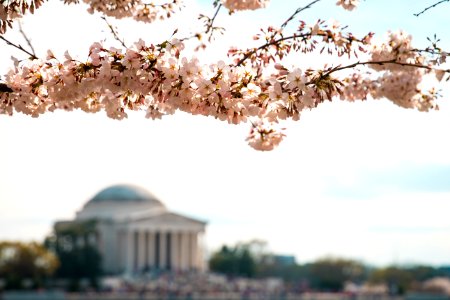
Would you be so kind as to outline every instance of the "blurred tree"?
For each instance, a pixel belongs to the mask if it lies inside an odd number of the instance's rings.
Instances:
[[[53,274],[59,264],[57,257],[40,244],[34,242],[30,243],[12,242],[0,242],[0,276],[4,281],[4,289],[11,289],[34,288],[43,287],[45,283],[45,280]]]
[[[230,276],[232,275],[236,275],[238,271],[237,262],[237,256],[234,252],[234,250],[228,248],[225,244],[220,250],[214,253],[211,257],[209,261],[209,269],[212,271],[225,274]]]
[[[391,294],[404,294],[410,287],[412,283],[414,278],[412,272],[402,268],[394,266],[390,266],[390,267],[379,269],[372,272],[369,278],[369,283],[379,284],[382,283],[386,284],[389,288]]]
[[[339,258],[323,258],[309,265],[308,271],[307,273],[311,283],[312,287],[322,290],[333,291],[341,291],[346,281],[362,282],[366,276],[366,269],[364,265],[357,261]]]
[[[55,274],[56,278],[61,278],[69,280],[69,290],[79,290],[80,279],[88,279],[92,287],[97,287],[97,283],[98,277],[102,274],[101,265],[101,255],[91,237],[96,235],[96,221],[86,221],[88,222],[70,223],[63,222],[55,224],[54,235],[46,239],[45,244],[48,248],[53,250],[56,254],[60,261],[60,265]]]
[[[237,276],[254,277],[256,273],[256,263],[254,254],[252,253],[248,243],[239,243],[232,248],[225,245],[218,251],[213,254],[209,262],[209,266],[211,271],[217,272],[225,274],[229,276]]]
[[[243,248],[238,251],[238,262],[239,274],[248,277],[254,277],[255,275],[256,269],[256,265],[255,260],[250,251],[248,248]]]
[[[441,276],[441,272],[440,272],[435,268],[430,266],[426,266],[420,265],[422,266],[413,266],[406,269],[411,275],[413,279],[413,280],[417,281],[422,282],[429,279],[434,277]]]

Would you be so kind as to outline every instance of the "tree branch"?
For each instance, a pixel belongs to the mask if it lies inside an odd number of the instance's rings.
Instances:
[[[313,1],[307,5],[303,7],[298,8],[281,26],[281,29],[283,29],[287,26],[289,22],[293,20],[296,15],[305,10],[309,8],[313,5],[322,0],[315,0]],[[446,1],[450,1],[450,0],[446,0]]]
[[[430,6],[425,8],[425,9],[418,13],[415,13],[414,16],[418,17],[422,14],[429,10],[430,9],[431,9],[445,2],[449,2],[450,0],[441,0],[437,2]]]
[[[346,69],[354,68],[355,67],[359,65],[379,65],[390,64],[394,64],[402,66],[406,66],[425,69],[430,70],[438,70],[434,68],[426,65],[424,65],[411,63],[407,63],[399,62],[395,59],[390,59],[392,60],[376,61],[362,61],[364,62],[359,61],[355,63],[348,65],[344,66],[340,66],[333,68],[321,75],[321,77],[325,77],[331,74],[332,73]],[[450,69],[438,69],[441,71],[448,73],[450,73]]]
[[[205,34],[209,34],[207,33],[210,32],[210,35],[208,39],[210,41],[212,37],[214,30],[214,29],[213,25],[216,18],[219,12],[223,5],[221,4],[219,4],[212,18],[210,19],[208,24],[207,25],[207,31],[206,29]]]
[[[34,56],[36,56],[36,53],[34,47],[32,45],[30,40],[23,30],[22,26],[22,22],[20,20],[18,21],[19,27],[19,31],[22,35],[30,48],[32,53],[33,53]]]
[[[15,44],[5,38],[1,35],[0,34],[0,39],[4,41],[9,45],[14,47],[29,55],[31,59],[38,59],[38,57],[34,54],[30,52],[25,49],[20,45]]]
[[[250,51],[246,52],[242,58],[236,63],[236,66],[238,66],[242,65],[245,60],[246,60],[258,51],[277,44],[282,41],[289,40],[289,39],[302,38],[307,36],[311,34],[309,33],[305,34],[298,35],[294,34],[295,35],[280,38],[276,40],[272,40],[271,42],[267,42],[267,43],[263,45],[253,49]],[[321,0],[317,0],[319,1]]]
[[[128,49],[128,48],[124,42],[124,40],[120,38],[113,26],[109,23],[105,16],[101,16],[101,17],[106,23],[114,37],[124,48]]]

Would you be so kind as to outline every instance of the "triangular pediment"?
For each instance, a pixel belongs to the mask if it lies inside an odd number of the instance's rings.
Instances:
[[[202,231],[205,229],[206,222],[171,212],[166,212],[156,215],[139,217],[127,223],[131,226],[138,227],[156,228],[173,229],[177,229],[190,228]]]

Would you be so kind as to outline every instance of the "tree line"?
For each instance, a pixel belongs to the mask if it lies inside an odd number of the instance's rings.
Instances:
[[[260,278],[275,277],[283,279],[287,287],[295,292],[310,291],[326,291],[333,292],[342,291],[347,281],[360,285],[366,283],[370,285],[384,284],[388,287],[390,292],[394,294],[402,294],[411,290],[417,289],[422,282],[435,277],[450,277],[450,266],[437,267],[424,265],[374,267],[357,260],[334,257],[324,257],[312,262],[301,264],[296,263],[293,257],[277,255],[269,252],[266,247],[266,243],[261,241],[252,241],[230,245],[224,245],[218,250],[212,253],[209,259],[209,271],[223,274],[230,278],[242,277],[249,278]],[[91,223],[79,228],[70,227],[59,231],[59,237],[48,237],[44,243],[0,242],[0,290],[9,289],[34,289],[48,287],[52,281],[62,279],[66,281],[66,288],[73,291],[81,289],[80,280],[87,279],[91,287],[98,288],[98,279],[102,276],[101,263],[101,256],[97,250],[87,242],[81,243],[78,238],[80,233],[89,233],[92,228]]]
[[[300,290],[312,290],[336,292],[343,290],[345,283],[350,282],[357,284],[366,283],[370,285],[385,284],[392,294],[402,294],[418,287],[420,283],[435,277],[450,277],[450,266],[444,267],[435,267],[427,265],[392,265],[384,267],[375,267],[360,261],[351,259],[334,257],[325,257],[309,263],[301,264],[283,261],[283,256],[278,256],[268,252],[262,253],[251,252],[254,246],[252,241],[247,243],[239,243],[233,246],[225,245],[211,255],[209,262],[210,271],[225,274],[231,277],[244,277],[255,278],[278,277],[284,279],[286,283],[294,289]]]

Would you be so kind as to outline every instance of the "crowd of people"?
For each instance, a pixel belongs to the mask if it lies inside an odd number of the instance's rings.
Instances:
[[[158,298],[179,299],[281,299],[286,297],[288,293],[292,293],[296,291],[284,284],[282,280],[275,278],[256,279],[242,278],[228,278],[228,276],[211,273],[183,272],[184,273],[166,272],[159,273],[148,273],[137,276],[122,278],[105,278],[103,285],[106,291],[117,293],[124,293],[135,292],[140,294],[144,298],[153,298],[153,296]]]
[[[105,278],[102,283],[105,292],[120,295],[138,295],[137,299],[197,299],[220,300],[249,299],[253,300],[262,299],[306,299],[310,291],[306,282],[299,282],[295,284],[289,283],[289,284],[278,278],[265,278],[257,279],[253,278],[229,277],[220,274],[212,273],[185,272],[181,273],[166,272],[155,272],[121,278],[116,277],[112,278]],[[340,299],[352,299],[357,294],[350,291],[344,291],[339,295]],[[377,291],[371,296],[376,296],[380,297],[386,295],[385,290]],[[314,294],[315,299],[330,299],[325,295]],[[332,297],[336,297],[335,293]]]

